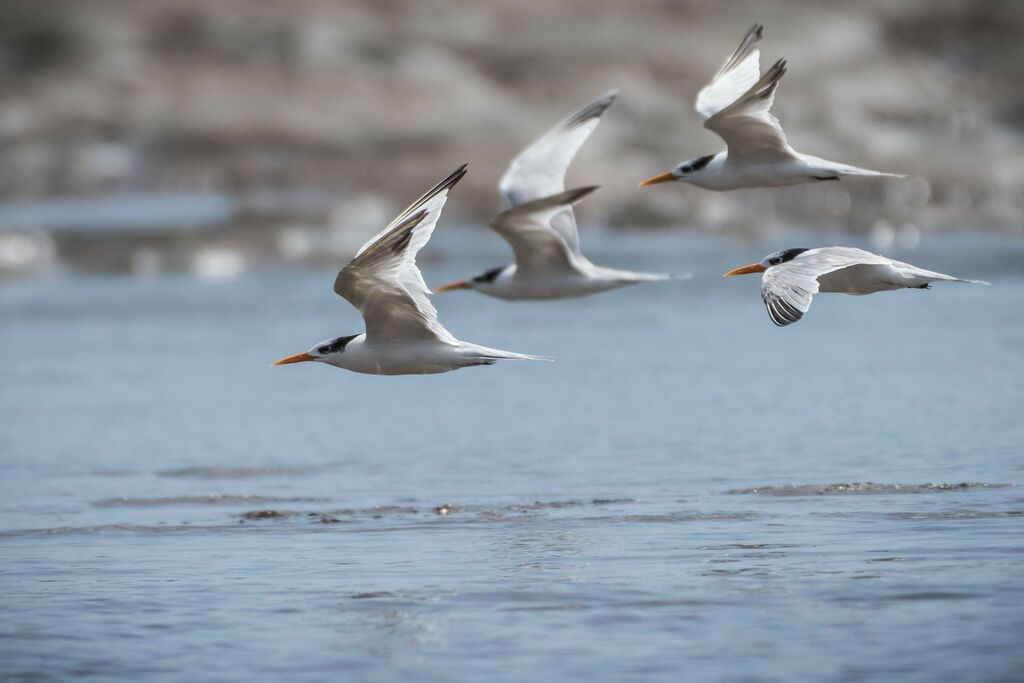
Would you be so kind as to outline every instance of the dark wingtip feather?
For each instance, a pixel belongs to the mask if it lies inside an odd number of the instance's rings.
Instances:
[[[600,187],[595,185],[571,189],[517,205],[498,214],[492,222],[492,226],[500,222],[506,217],[532,214],[538,211],[558,207],[571,206]]]
[[[452,172],[443,180],[423,195],[403,213],[409,214],[416,210],[428,201],[437,195],[454,187],[467,173],[468,163],[464,163]]]
[[[803,317],[804,313],[784,300],[782,297],[770,296],[763,296],[763,300],[772,322],[777,326],[784,327],[799,321]]]
[[[604,113],[612,104],[618,96],[620,91],[616,88],[608,91],[598,99],[588,104],[570,116],[565,122],[562,127],[568,129],[578,126],[592,119],[601,117]]]
[[[761,39],[763,34],[763,26],[759,23],[755,23],[747,32],[739,45],[734,52],[726,61],[719,70],[716,76],[717,77],[733,69],[754,50]]]
[[[785,59],[781,59],[774,63],[772,67],[764,73],[756,87],[755,94],[762,99],[766,99],[772,95],[777,87],[781,79],[787,71],[786,66],[787,63]]]
[[[464,163],[453,171],[437,188],[450,189],[462,179],[468,173],[468,163]]]
[[[450,173],[445,179],[440,182],[427,192],[411,206],[406,211],[407,213],[413,211],[438,194],[451,189],[467,174],[468,163],[464,163]]]
[[[593,186],[588,186],[572,189],[565,192],[566,198],[565,203],[570,204],[576,203],[578,201],[597,190],[600,186],[595,185]]]

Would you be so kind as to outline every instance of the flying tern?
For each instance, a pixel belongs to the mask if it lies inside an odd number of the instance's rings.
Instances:
[[[430,238],[451,189],[467,173],[463,165],[417,200],[390,223],[384,230],[361,247],[354,259],[338,273],[333,290],[360,310],[366,326],[366,333],[338,337],[322,341],[308,351],[279,360],[274,365],[317,361],[356,372],[383,375],[422,374],[440,373],[474,365],[490,365],[499,360],[543,360],[539,357],[488,348],[458,340],[439,323],[436,310],[428,298],[429,291],[415,262],[416,255]]]
[[[515,263],[491,269],[472,278],[438,287],[436,293],[468,288],[493,297],[508,300],[541,300],[580,297],[641,282],[667,280],[671,275],[634,272],[597,266],[582,255],[577,227],[572,205],[595,190],[596,186],[565,190],[564,179],[568,167],[581,146],[598,125],[601,117],[617,96],[617,91],[611,91],[576,112],[527,147],[511,162],[499,184],[499,191],[511,208],[498,214],[489,226],[507,241],[514,251]]]
[[[762,298],[773,323],[779,327],[798,322],[808,310],[815,293],[826,292],[860,295],[905,288],[929,289],[932,282],[946,281],[988,285],[987,282],[959,278],[923,269],[857,248],[835,246],[812,249],[795,248],[779,251],[769,255],[760,262],[729,271],[724,276],[762,273]]]
[[[674,181],[683,181],[705,189],[720,191],[754,187],[771,187],[840,179],[844,176],[882,176],[905,177],[830,161],[795,151],[789,144],[780,123],[770,112],[778,85],[786,70],[786,60],[780,59],[761,76],[758,45],[764,28],[757,23],[749,31],[734,53],[726,60],[711,81],[697,95],[695,108],[704,121],[704,126],[722,137],[728,150],[682,162],[670,171],[643,181],[642,186]]]

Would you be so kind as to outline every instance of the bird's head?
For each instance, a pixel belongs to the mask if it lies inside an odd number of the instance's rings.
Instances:
[[[762,273],[774,266],[790,261],[800,254],[808,250],[805,248],[793,248],[791,249],[781,250],[768,255],[762,261],[732,270],[724,274],[724,276],[731,276],[758,273]]]
[[[674,181],[692,182],[704,175],[709,164],[714,159],[715,155],[706,155],[680,163],[675,168],[670,171],[648,179],[640,183],[641,186],[645,186],[667,182]]]
[[[324,362],[330,364],[344,353],[346,347],[357,335],[353,335],[324,340],[306,352],[287,357],[277,361],[273,365],[280,365],[311,361]]]
[[[506,266],[501,266],[489,270],[468,280],[454,282],[434,289],[434,293],[439,293],[463,289],[470,289],[485,290],[493,286],[495,281],[501,273],[505,270]]]

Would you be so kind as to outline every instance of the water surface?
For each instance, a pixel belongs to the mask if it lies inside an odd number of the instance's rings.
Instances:
[[[721,273],[778,248],[822,243],[808,234],[757,246],[691,236],[586,234],[585,246],[596,263],[695,274],[690,281],[636,287],[576,301],[516,305],[461,292],[436,297],[443,321],[459,337],[490,346],[557,357],[556,363],[509,363],[426,377],[367,377],[313,364],[271,368],[271,361],[363,327],[356,313],[331,292],[332,272],[271,272],[213,284],[172,276],[150,279],[67,277],[3,284],[0,297],[0,674],[4,679],[205,680],[829,680],[1015,680],[1024,662],[1024,491],[1024,425],[1024,243],[1007,237],[929,238],[917,251],[892,254],[931,269],[993,281],[993,287],[946,286],[863,297],[820,295],[803,322],[782,330],[770,325],[755,278],[720,278]],[[506,257],[489,233],[441,229],[421,258],[428,283],[439,284],[480,272]]]

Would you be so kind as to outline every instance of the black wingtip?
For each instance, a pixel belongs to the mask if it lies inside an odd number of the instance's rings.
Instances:
[[[734,68],[754,50],[762,37],[763,31],[763,26],[759,23],[755,23],[748,31],[737,47],[735,51],[726,61],[719,70],[718,75],[725,73]]]
[[[570,189],[551,195],[517,205],[498,214],[491,224],[493,226],[507,216],[526,215],[553,208],[571,206],[600,187],[595,185]]]
[[[468,172],[468,163],[464,163],[456,169],[437,186],[436,191],[450,189],[456,185]]]
[[[583,107],[568,118],[563,125],[563,128],[568,129],[578,126],[592,119],[601,117],[604,113],[612,104],[618,96],[620,91],[616,88],[605,92],[596,100]]]
[[[774,92],[778,85],[781,79],[787,73],[787,61],[784,59],[779,59],[764,74],[761,78],[761,89],[757,93],[758,97],[765,98],[770,97]]]
[[[586,186],[569,190],[565,193],[566,197],[566,203],[573,204],[597,190],[601,186],[595,185],[591,186]]]

